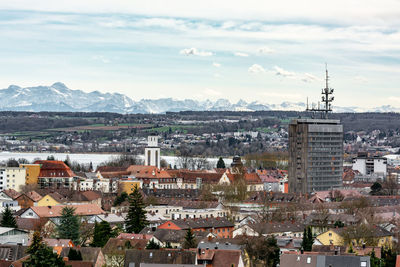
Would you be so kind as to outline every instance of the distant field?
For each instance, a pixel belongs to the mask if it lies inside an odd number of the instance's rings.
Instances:
[[[92,125],[88,125],[80,126],[63,128],[47,129],[50,131],[56,131],[73,132],[77,131],[78,132],[80,131],[95,130],[112,131],[122,129],[135,128],[139,129],[148,128],[154,126],[151,124],[121,124],[113,126],[109,126],[109,125],[105,126],[104,124],[90,124]]]
[[[258,130],[257,131],[265,133],[276,132],[279,130],[276,128],[263,127],[259,127],[254,129]]]
[[[170,128],[172,132],[178,131],[182,131],[183,133],[187,133],[187,129],[192,128],[198,127],[195,125],[171,125],[169,126],[158,127],[146,129],[143,131],[152,132],[161,132],[159,133],[168,132]]]

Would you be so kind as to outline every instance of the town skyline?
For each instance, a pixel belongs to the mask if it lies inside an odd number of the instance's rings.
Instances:
[[[259,1],[252,1],[246,4],[238,4],[221,1],[212,4],[207,1],[196,4],[173,0],[167,7],[154,0],[144,3],[133,1],[129,6],[123,1],[113,1],[112,5],[104,1],[67,2],[62,1],[53,6],[49,1],[35,1],[35,5],[28,1],[1,1],[0,6],[0,33],[5,37],[0,46],[0,55],[3,59],[0,88],[6,88],[12,84],[26,87],[51,84],[58,81],[65,83],[69,88],[82,90],[86,92],[95,91],[125,94],[134,100],[167,98],[200,100],[226,98],[235,103],[240,99],[275,104],[285,102],[306,102],[306,97],[316,103],[320,98],[320,89],[324,87],[325,62],[331,77],[330,85],[335,89],[335,106],[354,106],[354,99],[358,99],[357,106],[368,108],[385,105],[400,107],[400,98],[397,94],[399,81],[399,56],[398,5],[395,1],[371,2],[363,8],[357,8],[358,3],[341,1],[329,4],[316,1],[292,3],[285,1],[268,5]]]

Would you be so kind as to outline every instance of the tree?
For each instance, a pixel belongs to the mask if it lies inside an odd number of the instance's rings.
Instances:
[[[370,194],[373,195],[378,195],[382,189],[382,185],[380,183],[376,182],[371,186],[371,190]]]
[[[128,197],[128,194],[125,192],[123,192],[115,198],[114,202],[114,206],[118,206],[124,202]]]
[[[310,226],[309,226],[305,228],[303,234],[303,239],[301,245],[304,251],[312,251],[312,247],[314,242],[314,238],[312,234],[312,230]]]
[[[15,219],[10,208],[7,205],[6,207],[2,214],[2,219],[0,225],[3,227],[17,228],[16,220]]]
[[[78,250],[73,249],[75,248],[70,248],[68,255],[68,259],[74,261],[82,261],[83,259],[80,251]]]
[[[160,245],[156,243],[152,238],[146,246],[146,249],[160,249]]]
[[[58,235],[59,238],[66,239],[71,239],[74,244],[79,244],[80,238],[79,240],[80,234],[80,225],[79,218],[78,216],[74,214],[75,210],[74,208],[70,207],[64,207],[61,212],[61,216],[59,224],[57,227]]]
[[[335,221],[334,226],[334,227],[339,228],[343,228],[344,227],[344,223],[340,221]]]
[[[129,197],[130,206],[129,207],[128,213],[125,220],[126,230],[129,233],[139,233],[142,229],[148,225],[148,221],[146,219],[146,213],[145,206],[142,195],[141,194],[137,186],[135,186],[134,190]]]
[[[383,258],[385,263],[385,265],[383,266],[390,267],[395,267],[396,265],[396,256],[397,256],[395,251],[394,251],[389,247],[383,247],[381,251],[382,260]]]
[[[104,245],[108,242],[109,238],[114,237],[114,234],[109,223],[105,221],[101,221],[103,222],[97,223],[96,221],[94,229],[93,240],[91,244],[91,246],[96,247],[104,247]]]
[[[220,157],[217,163],[217,168],[226,168],[225,163],[222,157]]]
[[[47,160],[55,160],[55,157],[53,155],[49,155],[47,158]]]
[[[7,164],[6,162],[7,167],[19,167],[19,162],[13,158],[10,158],[7,162]]]
[[[195,248],[197,247],[197,243],[194,235],[191,229],[192,228],[189,228],[185,236],[185,242],[184,240],[183,248],[187,249],[191,248]]]
[[[248,237],[243,238],[242,243],[249,257],[251,265],[249,266],[260,266],[275,267],[279,262],[280,250],[277,244],[277,239],[273,236],[266,237],[261,235],[260,236]]]
[[[377,257],[376,258],[375,252],[373,249],[372,252],[370,254],[370,266],[373,267],[380,267],[385,266],[385,264],[384,260]]]
[[[31,245],[28,247],[27,252],[29,254],[29,258],[23,262],[23,266],[38,267],[62,267],[66,266],[64,261],[60,256],[53,252],[53,249],[44,244],[41,237],[39,232],[36,231],[33,236]]]

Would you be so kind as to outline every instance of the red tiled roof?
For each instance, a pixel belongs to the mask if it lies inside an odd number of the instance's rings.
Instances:
[[[24,194],[35,202],[39,201],[42,197],[40,194],[35,191],[31,191]]]
[[[127,171],[129,171],[131,175],[136,177],[137,178],[149,178],[153,179],[162,178],[171,178],[171,177],[167,171],[163,169],[158,169],[157,167],[153,166],[136,165],[132,165],[128,167]]]
[[[94,204],[82,204],[80,205],[69,205],[47,206],[34,206],[29,209],[32,209],[39,217],[44,218],[59,217],[61,216],[61,212],[64,207],[70,207],[75,208],[75,214],[80,216],[91,215],[104,214],[105,212],[98,206]]]
[[[8,196],[14,200],[20,196],[21,194],[16,191],[17,190],[11,189],[8,189],[1,191],[6,194]]]
[[[74,172],[62,161],[50,160],[38,160],[34,162],[36,163],[34,164],[39,164],[41,165],[40,169],[39,178],[42,177],[72,177],[76,176]]]

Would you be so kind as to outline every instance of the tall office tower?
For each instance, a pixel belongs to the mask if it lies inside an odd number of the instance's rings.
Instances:
[[[289,126],[289,192],[304,193],[309,193],[314,191],[318,191],[336,189],[342,187],[343,159],[343,128],[339,120],[321,119],[297,119],[292,121]]]
[[[158,136],[155,136],[151,135],[153,136],[148,136],[148,145],[145,149],[145,165],[148,166],[154,166],[158,168],[160,168],[160,148],[158,145]]]
[[[343,161],[343,127],[338,120],[328,119],[328,113],[332,111],[331,103],[334,99],[333,94],[334,89],[329,88],[328,82],[329,78],[327,68],[326,70],[326,86],[322,91],[322,101],[325,105],[321,108],[318,103],[317,109],[313,107],[309,110],[307,102],[307,111],[322,114],[321,119],[297,119],[290,122],[289,129],[289,192],[300,193],[309,193],[315,191],[330,190],[342,187]]]

